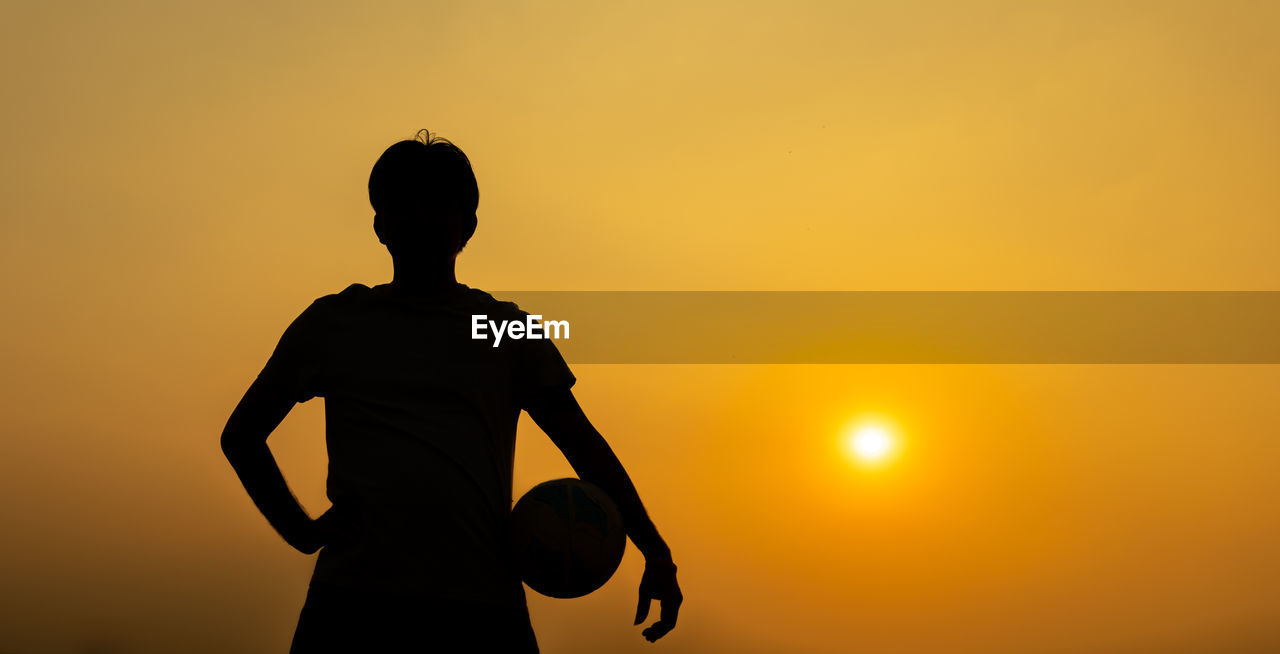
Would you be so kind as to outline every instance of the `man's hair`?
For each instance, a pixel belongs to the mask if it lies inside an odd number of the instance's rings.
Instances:
[[[469,159],[463,151],[451,142],[424,129],[419,131],[414,139],[397,142],[386,149],[373,166],[368,182],[370,202],[376,214],[433,222],[455,216],[461,221],[459,251],[475,232],[478,201],[478,186]]]

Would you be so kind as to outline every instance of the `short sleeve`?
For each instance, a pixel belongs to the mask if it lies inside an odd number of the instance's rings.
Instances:
[[[568,389],[577,381],[552,339],[543,339],[526,339],[513,342],[520,344],[516,362],[516,397],[521,409],[527,409],[534,399],[546,391],[559,388]]]
[[[285,331],[270,358],[258,376],[258,382],[282,389],[297,402],[301,403],[325,394],[323,379],[326,368],[327,332],[323,298],[315,301],[296,318]]]

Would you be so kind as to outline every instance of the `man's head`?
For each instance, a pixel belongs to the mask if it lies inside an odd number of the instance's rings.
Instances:
[[[368,183],[370,201],[375,213],[374,230],[393,256],[415,258],[451,258],[461,251],[477,227],[478,186],[468,158],[459,147],[422,129],[413,140],[400,141],[387,148],[374,165]]]

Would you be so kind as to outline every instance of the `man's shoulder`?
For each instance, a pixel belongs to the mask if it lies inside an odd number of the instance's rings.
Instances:
[[[525,314],[515,302],[497,299],[489,293],[480,289],[467,286],[463,286],[463,299],[467,306],[475,312],[481,312],[493,315],[504,315],[513,316]]]
[[[320,296],[312,301],[303,313],[303,316],[315,319],[321,319],[348,312],[354,305],[362,302],[370,296],[371,289],[363,284],[353,283],[341,291]]]
[[[341,291],[324,295],[317,298],[314,302],[324,306],[328,306],[362,300],[368,297],[372,294],[372,289],[364,284],[358,283],[352,283]]]

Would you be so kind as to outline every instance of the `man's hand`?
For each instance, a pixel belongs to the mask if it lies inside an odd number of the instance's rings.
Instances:
[[[356,516],[346,511],[339,511],[336,507],[332,506],[319,517],[310,521],[288,540],[290,545],[304,554],[312,554],[322,548],[348,545],[354,543],[357,537],[355,522]]]
[[[652,600],[657,599],[660,604],[660,619],[645,629],[642,634],[649,642],[653,642],[667,634],[675,627],[678,613],[683,597],[676,579],[676,567],[670,558],[647,559],[639,590],[639,602],[635,622],[636,626],[641,624],[648,615]]]

